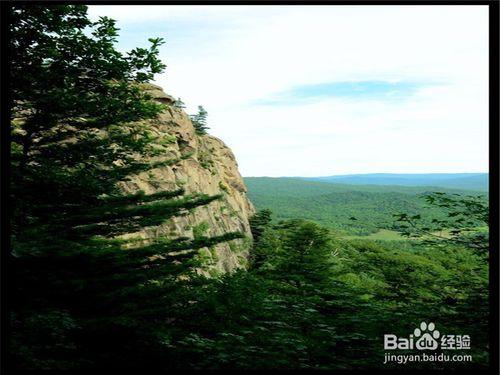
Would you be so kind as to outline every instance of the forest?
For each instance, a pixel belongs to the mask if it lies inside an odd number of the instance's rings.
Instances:
[[[249,196],[253,203],[260,209],[269,208],[274,212],[276,220],[302,218],[314,221],[329,228],[339,236],[365,236],[378,233],[385,233],[391,238],[397,238],[397,230],[399,225],[395,216],[399,213],[417,214],[426,211],[426,221],[443,217],[443,209],[428,204],[423,197],[427,194],[437,191],[454,194],[477,196],[486,201],[487,193],[479,191],[427,186],[367,185],[334,184],[293,178],[246,177],[245,182],[249,191]]]
[[[167,68],[158,56],[163,39],[151,38],[147,48],[137,48],[125,53],[116,50],[118,30],[113,19],[89,20],[86,5],[18,5],[10,7],[10,109],[11,113],[10,248],[7,255],[9,288],[9,365],[16,370],[66,370],[225,369],[332,369],[401,368],[397,363],[384,365],[383,335],[389,333],[408,336],[422,320],[435,322],[441,332],[471,336],[471,349],[459,351],[473,356],[472,362],[435,362],[406,364],[404,368],[484,369],[489,365],[488,302],[488,202],[485,194],[443,189],[436,191],[399,187],[387,192],[382,187],[352,187],[294,180],[246,179],[251,199],[259,209],[250,220],[252,236],[247,268],[208,277],[195,271],[202,265],[198,250],[245,237],[238,231],[210,237],[200,232],[193,238],[160,236],[148,242],[120,235],[154,226],[222,199],[222,195],[186,192],[182,187],[169,191],[127,194],[116,187],[132,174],[146,172],[161,165],[175,165],[190,156],[187,152],[179,158],[168,158],[169,139],[152,132],[143,122],[157,117],[169,105],[156,102],[140,88]],[[398,232],[402,239],[388,242],[357,238],[384,229]],[[200,137],[208,130],[202,107],[195,119]]]

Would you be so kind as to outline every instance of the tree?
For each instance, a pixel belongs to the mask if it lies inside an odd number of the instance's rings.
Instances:
[[[483,195],[473,196],[463,196],[459,194],[449,194],[441,192],[435,192],[423,195],[423,199],[431,206],[438,207],[442,209],[444,213],[440,218],[425,219],[421,214],[411,215],[404,213],[395,215],[400,225],[398,228],[401,233],[408,237],[415,237],[421,239],[425,244],[440,245],[455,244],[487,254],[489,247],[488,233],[489,219],[489,210],[487,202]]]
[[[198,113],[190,116],[192,122],[194,127],[197,134],[201,135],[206,134],[209,128],[207,125],[207,117],[208,113],[207,112],[203,107],[204,106],[198,106]]]
[[[278,278],[290,284],[304,292],[308,288],[317,287],[319,284],[326,283],[330,280],[330,274],[333,257],[333,250],[330,238],[329,231],[315,223],[303,220],[291,220],[280,223],[276,227],[281,239],[281,249],[274,254],[274,261],[276,265],[275,271]]]
[[[56,369],[106,367],[142,367],[153,357],[160,358],[157,332],[167,329],[165,325],[176,306],[175,295],[187,281],[179,275],[191,275],[191,266],[196,266],[196,249],[241,237],[241,233],[228,233],[211,238],[201,236],[193,240],[160,236],[148,239],[124,238],[119,235],[135,233],[220,198],[203,194],[185,195],[184,190],[162,191],[147,195],[142,192],[123,194],[118,185],[133,175],[150,169],[177,163],[190,155],[174,159],[165,157],[169,142],[150,130],[148,120],[156,117],[164,107],[154,101],[142,90],[143,86],[166,66],[157,58],[162,39],[150,39],[150,48],[137,48],[125,54],[115,50],[117,29],[113,20],[104,17],[95,22],[88,20],[86,5],[18,5],[11,7],[10,78],[12,101],[12,236],[9,262],[16,295],[12,301],[13,355],[18,369]]]
[[[329,239],[325,237],[326,231],[313,223],[302,221],[281,223],[267,228],[255,245],[261,249],[262,262],[253,264],[250,271],[224,275],[221,279],[213,280],[201,290],[192,291],[197,295],[192,300],[196,301],[180,312],[188,317],[197,316],[196,320],[180,318],[188,327],[182,336],[170,342],[179,358],[193,368],[216,369],[251,368],[255,369],[328,368],[335,355],[332,350],[336,341],[336,331],[332,328],[331,317],[322,311],[328,308],[325,298],[329,284],[326,269],[331,265]],[[269,218],[269,211],[255,215],[267,222]],[[274,244],[267,241],[271,238],[275,239]]]
[[[174,106],[178,108],[183,109],[185,108],[185,103],[181,100],[183,99],[179,98],[175,100],[174,105]]]
[[[271,247],[268,241],[266,246],[261,246],[260,242],[266,230],[270,229],[271,218],[272,212],[268,209],[263,209],[254,214],[249,220],[249,222],[253,239],[253,246],[252,251],[250,255],[250,263],[252,268],[259,268],[263,263],[267,257],[266,251]]]
[[[165,68],[157,56],[162,39],[150,39],[151,48],[137,48],[124,55],[113,48],[118,33],[114,21],[105,17],[93,23],[87,18],[85,6],[26,6],[12,7],[10,54],[13,58],[10,64],[10,81],[12,96],[12,128],[13,196],[15,212],[14,231],[25,225],[29,217],[37,217],[30,209],[46,204],[55,205],[44,209],[45,213],[58,210],[71,198],[82,203],[93,198],[81,195],[80,188],[98,179],[115,183],[106,175],[114,175],[110,167],[120,161],[134,169],[139,169],[135,154],[146,148],[152,133],[142,124],[131,125],[136,120],[152,118],[163,108],[141,91],[140,83],[147,81]],[[69,192],[67,177],[71,173],[72,184],[78,191]],[[110,187],[105,183],[100,183],[94,188],[106,190]],[[92,197],[98,196],[100,192],[88,189]]]
[[[268,209],[260,210],[250,218],[249,222],[251,227],[251,230],[254,241],[254,243],[258,243],[260,238],[265,230],[270,224],[271,220],[272,211]]]

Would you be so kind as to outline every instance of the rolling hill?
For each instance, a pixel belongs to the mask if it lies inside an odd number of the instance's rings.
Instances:
[[[477,195],[477,191],[426,186],[370,185],[351,185],[335,183],[329,183],[292,178],[246,177],[245,182],[248,189],[248,196],[257,209],[270,208],[273,212],[275,219],[279,220],[295,218],[301,218],[312,220],[346,235],[369,235],[378,232],[382,229],[391,229],[395,223],[393,215],[399,213],[418,214],[427,206],[421,195],[427,192],[439,191],[462,194]],[[441,214],[440,210],[432,208],[428,212],[431,217],[436,217]]]
[[[449,173],[421,174],[399,174],[377,173],[375,174],[364,174],[342,175],[319,177],[304,177],[306,180],[333,183],[361,185],[389,185],[412,186],[432,186],[448,188],[462,189],[484,191],[488,190],[488,173]]]

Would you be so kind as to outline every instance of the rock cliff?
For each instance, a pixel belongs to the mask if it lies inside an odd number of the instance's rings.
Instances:
[[[201,193],[211,195],[222,194],[221,198],[213,201],[205,206],[197,207],[186,215],[175,217],[157,227],[151,228],[131,235],[147,238],[158,235],[193,238],[197,235],[215,236],[230,232],[239,231],[245,234],[246,238],[233,240],[216,245],[210,249],[206,248],[200,250],[208,271],[229,272],[246,265],[251,239],[249,218],[254,212],[253,206],[246,196],[246,189],[233,153],[222,141],[212,136],[197,134],[189,117],[183,110],[174,106],[174,99],[157,86],[148,83],[142,87],[156,100],[167,106],[157,119],[148,121],[149,128],[156,135],[164,136],[170,140],[166,157],[179,160],[175,165],[158,167],[137,175],[131,176],[130,181],[120,184],[125,193],[134,193],[141,190],[148,194],[163,191],[171,191],[182,187],[186,193]]]

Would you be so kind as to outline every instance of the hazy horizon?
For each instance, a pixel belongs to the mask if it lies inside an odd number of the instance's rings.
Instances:
[[[295,175],[272,176],[262,175],[255,175],[249,176],[244,174],[243,177],[258,177],[281,178],[290,177],[294,178],[299,177],[329,177],[348,176],[371,175],[433,175],[476,175],[489,174],[488,170],[486,172],[433,172],[426,173],[424,172],[405,173],[393,172],[379,172],[361,173],[357,173],[327,174],[311,176]]]

